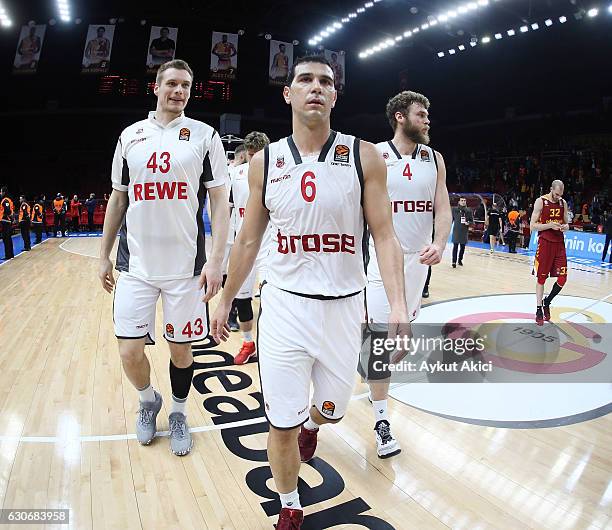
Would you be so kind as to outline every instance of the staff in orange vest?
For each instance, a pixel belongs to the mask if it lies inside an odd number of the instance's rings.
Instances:
[[[3,186],[0,190],[0,223],[2,226],[2,237],[4,245],[4,259],[7,260],[14,257],[14,253],[12,239],[12,223],[14,212],[14,208],[12,200],[8,196],[7,188]]]
[[[30,227],[31,221],[31,210],[29,205],[26,200],[25,196],[21,195],[20,198],[19,216],[18,220],[21,233],[24,245],[24,251],[30,251],[31,249]]]
[[[57,237],[58,228],[60,230],[62,237],[66,237],[66,231],[65,222],[67,207],[64,198],[59,192],[53,202],[53,206],[55,219],[55,236]]]

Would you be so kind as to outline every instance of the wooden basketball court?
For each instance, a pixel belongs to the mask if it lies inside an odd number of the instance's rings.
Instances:
[[[159,436],[150,447],[139,446],[133,433],[138,396],[121,371],[112,324],[112,297],[103,291],[97,279],[97,257],[100,238],[51,239],[0,267],[0,498],[3,509],[70,508],[70,525],[13,525],[17,528],[131,529],[270,529],[280,508],[265,456],[267,426],[263,412],[256,362],[237,368],[230,363],[241,342],[240,333],[233,333],[230,342],[219,347],[195,346],[196,371],[187,411],[196,444],[191,454],[182,458],[171,455],[167,436]],[[377,457],[373,434],[373,415],[366,396],[367,386],[359,382],[347,416],[339,425],[322,427],[316,459],[302,467],[300,490],[307,517],[303,528],[433,529],[438,528],[612,528],[612,414],[603,414],[557,427],[532,422],[524,428],[507,428],[457,421],[390,399],[391,425],[402,446],[402,454],[384,461]],[[472,305],[476,296],[534,292],[535,283],[527,257],[467,248],[463,268],[451,269],[448,248],[443,263],[434,268],[427,304],[464,297]],[[569,281],[561,294],[584,298],[584,308],[612,292],[612,281],[607,270],[570,267]],[[167,349],[158,317],[157,345],[148,348],[153,384],[167,398],[158,419],[158,429],[166,430],[170,392]],[[589,307],[595,312],[612,307],[604,300]],[[538,401],[546,399],[547,385],[541,385]],[[562,390],[572,399],[572,384]],[[465,391],[457,384],[457,398]],[[534,302],[523,310],[533,312]]]

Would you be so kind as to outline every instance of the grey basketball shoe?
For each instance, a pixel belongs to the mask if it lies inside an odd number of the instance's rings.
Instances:
[[[140,407],[137,414],[136,429],[137,440],[143,445],[149,445],[152,441],[156,432],[156,418],[162,406],[162,396],[155,390],[155,402],[140,402]]]
[[[169,418],[170,430],[170,446],[173,454],[179,456],[185,456],[191,451],[193,444],[193,440],[186,421],[186,416],[178,411],[170,414]]]

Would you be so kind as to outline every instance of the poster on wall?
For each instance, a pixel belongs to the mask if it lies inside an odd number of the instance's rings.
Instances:
[[[87,34],[85,47],[82,60],[82,73],[107,73],[109,69],[115,25],[89,25]]]
[[[334,72],[334,78],[336,90],[341,94],[343,94],[345,90],[346,79],[345,74],[345,55],[344,51],[334,51],[325,49],[324,54],[327,60],[329,61]]]
[[[230,33],[212,32],[212,47],[210,57],[210,75],[211,79],[222,80],[236,80],[237,71],[238,34]]]
[[[275,86],[284,86],[288,76],[290,67],[293,65],[293,44],[281,41],[274,40],[270,40],[269,59],[269,84]]]
[[[46,25],[34,25],[30,26],[24,25],[21,29],[14,61],[13,73],[36,73],[44,39],[46,29]]]
[[[161,64],[174,59],[175,57],[178,28],[163,26],[152,26],[150,34],[146,63],[147,70],[147,74],[154,75]]]

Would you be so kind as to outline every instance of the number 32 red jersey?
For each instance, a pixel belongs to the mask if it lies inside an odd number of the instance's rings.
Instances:
[[[319,154],[308,156],[301,156],[291,136],[267,146],[264,152],[263,204],[269,210],[272,244],[268,265],[267,281],[280,289],[309,295],[342,296],[362,291],[366,282],[363,253],[364,221],[362,206],[363,176],[360,157],[360,140],[352,136],[333,131]]]
[[[563,224],[565,217],[565,203],[563,199],[561,199],[557,202],[552,202],[548,196],[542,196],[543,205],[538,223],[546,224],[556,222]],[[554,242],[560,242],[564,241],[564,235],[562,231],[550,229],[539,231],[539,238]]]

